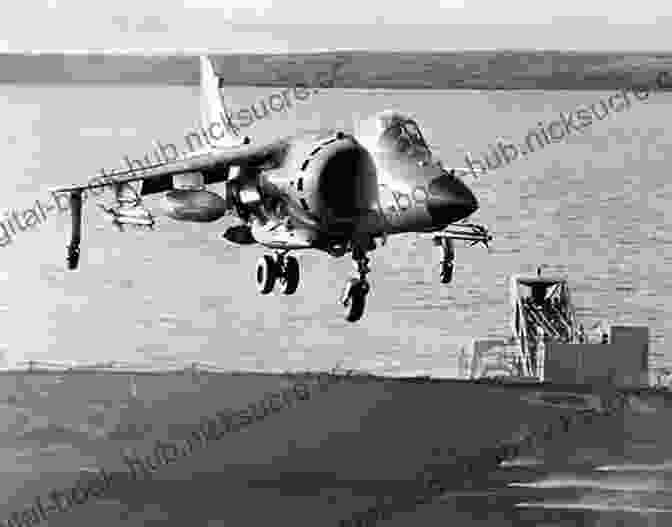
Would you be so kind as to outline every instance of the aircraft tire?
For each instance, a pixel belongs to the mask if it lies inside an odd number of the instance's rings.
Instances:
[[[77,268],[79,262],[80,256],[80,251],[78,247],[68,247],[68,254],[67,261],[69,270],[73,270]]]
[[[300,280],[300,268],[298,260],[294,257],[290,255],[285,258],[285,263],[282,278],[282,290],[285,295],[290,295],[295,293],[298,287]]]
[[[264,295],[269,294],[274,288],[276,280],[278,276],[277,265],[273,258],[267,254],[258,259],[256,271],[256,278],[258,291]]]
[[[441,274],[441,282],[444,284],[450,284],[452,281],[454,269],[454,267],[452,263],[448,265],[444,265],[444,267]]]
[[[346,308],[346,320],[349,322],[357,322],[362,316],[364,312],[366,303],[366,298],[368,291],[368,285],[364,282],[358,282],[353,284],[349,292],[349,296]]]

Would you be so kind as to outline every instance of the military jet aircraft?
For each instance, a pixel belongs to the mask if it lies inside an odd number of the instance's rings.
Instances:
[[[289,251],[316,249],[337,257],[351,253],[357,273],[347,281],[340,299],[346,311],[346,321],[355,322],[361,318],[370,287],[366,277],[370,271],[368,253],[376,248],[377,239],[384,245],[389,235],[404,233],[434,233],[434,243],[442,248],[441,281],[448,284],[452,279],[454,254],[453,239],[487,244],[492,238],[484,227],[463,222],[478,208],[478,201],[461,178],[467,169],[446,169],[432,154],[416,122],[402,113],[386,111],[357,123],[355,134],[340,130],[309,131],[263,144],[254,144],[234,127],[225,126],[225,132],[217,141],[176,159],[134,170],[117,171],[83,184],[51,190],[55,194],[69,193],[72,218],[72,232],[67,259],[69,269],[77,269],[80,253],[83,194],[105,187],[114,190],[114,206],[102,206],[105,213],[120,228],[128,224],[154,227],[154,218],[142,203],[142,196],[163,193],[162,210],[168,217],[181,221],[209,222],[218,220],[227,214],[237,216],[239,222],[226,230],[222,237],[230,242],[242,245],[260,244],[275,252],[259,259],[256,270],[256,281],[260,294],[269,294],[278,284],[285,295],[295,294],[300,280],[299,262]],[[200,56],[202,124],[210,130],[227,113],[222,100],[223,79],[217,75],[209,58]],[[224,196],[206,189],[207,185],[224,182]]]

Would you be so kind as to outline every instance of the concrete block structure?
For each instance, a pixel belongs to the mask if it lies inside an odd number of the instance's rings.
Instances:
[[[649,377],[648,365],[649,343],[649,329],[645,327],[612,326],[610,342],[606,344],[570,344],[554,342],[548,342],[544,368],[546,381],[558,383],[563,383],[635,387],[647,386]]]

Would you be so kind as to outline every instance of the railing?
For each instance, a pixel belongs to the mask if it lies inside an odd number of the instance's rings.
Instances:
[[[474,379],[488,377],[493,372],[505,372],[506,376],[524,376],[525,372],[523,363],[524,359],[520,351],[519,347],[511,344],[507,344],[502,346],[498,345],[493,348],[478,352],[474,349],[471,359],[465,357],[465,363],[461,369],[461,377]],[[519,361],[523,367],[522,372],[519,368]]]
[[[190,371],[195,372],[226,372],[232,370],[214,364],[202,362],[178,363],[173,363],[165,367],[158,366],[145,363],[134,363],[114,360],[105,362],[85,363],[73,361],[47,361],[31,360],[29,361],[20,361],[14,366],[0,369],[0,373],[10,374],[15,373],[75,373],[98,372],[126,374],[143,373],[185,373]]]
[[[672,369],[668,368],[655,368],[650,371],[651,381],[651,385],[655,388],[672,389]]]
[[[369,376],[374,374],[364,370],[344,369],[341,362],[332,368],[327,370],[280,371],[258,370],[246,370],[239,368],[224,367],[216,364],[199,361],[170,363],[164,366],[153,365],[148,363],[117,361],[113,360],[104,362],[85,363],[74,361],[49,361],[31,360],[18,362],[13,366],[0,368],[0,374],[10,375],[15,374],[57,374],[102,373],[126,375],[150,374],[159,375],[163,374],[210,373],[216,373],[237,375],[258,373],[269,374],[293,375],[327,373],[334,375],[357,376]]]

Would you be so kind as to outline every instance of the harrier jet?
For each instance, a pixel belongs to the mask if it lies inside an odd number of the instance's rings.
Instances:
[[[119,229],[125,224],[154,226],[154,218],[142,202],[142,196],[163,193],[162,208],[165,215],[178,221],[213,222],[230,213],[239,220],[221,235],[227,241],[240,245],[261,245],[274,252],[259,259],[256,269],[256,281],[260,294],[269,294],[277,285],[287,296],[296,292],[300,279],[298,259],[289,253],[303,249],[316,249],[337,257],[351,254],[357,272],[346,283],[340,298],[349,322],[361,319],[370,287],[366,277],[370,271],[368,253],[393,234],[414,233],[433,233],[435,244],[442,248],[441,281],[451,282],[454,258],[453,239],[487,244],[491,237],[484,227],[463,222],[478,209],[478,201],[461,178],[467,169],[446,169],[433,155],[415,121],[404,114],[386,111],[358,123],[354,133],[338,130],[323,130],[304,133],[257,145],[247,137],[241,137],[222,101],[223,79],[217,76],[209,58],[201,57],[201,99],[203,128],[212,131],[215,124],[225,132],[200,150],[136,170],[116,171],[83,184],[55,189],[52,194],[69,194],[72,218],[72,234],[67,256],[68,268],[75,269],[79,263],[83,196],[105,187],[115,191],[112,206],[100,206]],[[216,183],[224,183],[223,196],[205,188]]]

